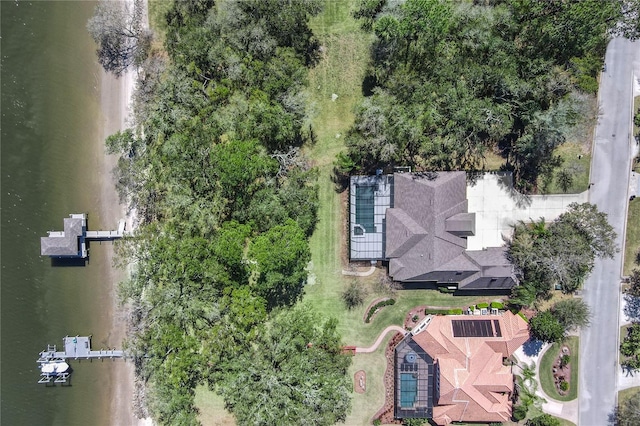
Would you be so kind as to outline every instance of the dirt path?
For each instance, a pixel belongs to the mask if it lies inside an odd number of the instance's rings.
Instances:
[[[389,332],[393,331],[402,333],[403,335],[407,333],[407,331],[401,327],[396,325],[391,325],[384,329],[379,336],[375,342],[372,346],[366,348],[360,347],[356,347],[356,354],[361,353],[371,353],[375,351]]]

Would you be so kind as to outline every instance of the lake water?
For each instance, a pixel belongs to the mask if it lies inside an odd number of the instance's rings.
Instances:
[[[111,243],[91,245],[90,262],[85,266],[55,267],[49,259],[40,256],[40,238],[49,230],[62,230],[62,219],[72,213],[89,213],[89,229],[114,229],[117,223],[104,223],[101,176],[98,170],[104,155],[101,141],[104,118],[100,109],[100,71],[95,55],[95,46],[84,27],[96,4],[91,2],[0,1],[1,23],[1,210],[1,421],[7,425],[97,425],[113,423],[110,398],[114,382],[113,373],[123,361],[87,362],[70,361],[73,371],[71,386],[48,387],[38,384],[39,372],[36,362],[39,353],[48,343],[60,346],[64,335],[93,335],[93,346],[97,349],[122,345],[111,336],[112,314]]]

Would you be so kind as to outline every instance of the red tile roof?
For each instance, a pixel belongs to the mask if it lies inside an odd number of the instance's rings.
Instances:
[[[485,315],[481,317],[457,316],[439,316],[433,317],[427,328],[412,338],[434,359],[439,377],[439,399],[435,402],[433,410],[433,420],[440,425],[446,425],[454,421],[497,422],[509,421],[511,414],[511,406],[510,395],[513,390],[513,376],[510,369],[502,364],[502,360],[512,355],[515,350],[529,339],[528,325],[522,318],[508,311],[501,315]],[[454,337],[452,323],[454,319],[475,320],[498,320],[502,337]]]

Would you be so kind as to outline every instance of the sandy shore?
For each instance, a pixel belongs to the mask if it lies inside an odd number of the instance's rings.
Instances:
[[[126,218],[126,206],[120,205],[112,171],[117,162],[117,155],[106,155],[104,142],[109,135],[126,128],[127,121],[129,114],[129,107],[134,81],[132,71],[117,79],[111,75],[101,72],[101,107],[103,120],[102,125],[101,138],[98,142],[101,146],[95,148],[104,151],[104,163],[100,170],[101,180],[100,215],[104,223],[117,223],[119,219]],[[132,409],[134,374],[132,364],[123,362],[114,366],[114,374],[110,391],[111,395],[110,401],[113,424],[124,425],[132,425],[141,424],[134,414]],[[113,342],[114,346],[121,347],[126,334],[126,321],[124,313],[117,303],[117,287],[119,282],[126,278],[126,272],[113,267],[108,270],[109,274],[107,281],[111,283],[110,294],[111,301],[108,315],[112,320],[111,329],[109,333],[109,342]],[[109,251],[108,261],[113,265],[113,252]],[[127,230],[131,225],[131,220],[127,220]]]
[[[131,230],[134,223],[134,218],[132,214],[127,215],[127,206],[119,204],[119,199],[115,186],[113,171],[118,159],[118,155],[107,155],[104,142],[108,136],[118,131],[130,127],[131,103],[135,82],[136,74],[135,70],[130,70],[122,76],[116,79],[113,75],[101,71],[101,107],[103,119],[101,146],[105,159],[101,182],[101,216],[110,223],[116,223],[121,219],[126,219],[126,230]],[[114,370],[113,385],[110,390],[111,396],[111,414],[113,424],[122,425],[150,426],[154,423],[149,419],[138,419],[134,413],[133,407],[134,391],[134,368],[132,363],[122,362]],[[125,279],[128,272],[111,266],[109,280],[112,284],[110,291],[112,304],[110,304],[112,323],[109,339],[120,347],[126,337],[126,312],[118,305],[117,285]],[[147,6],[145,0],[145,15],[143,25],[148,28],[148,23],[146,10]],[[109,260],[113,266],[113,251],[109,256]]]
[[[107,155],[104,141],[110,135],[130,127],[131,102],[135,84],[136,71],[130,70],[122,76],[118,78],[101,70],[100,75],[101,86],[100,91],[100,102],[102,115],[101,138],[98,142],[101,146],[95,147],[104,153],[104,162],[100,168],[101,180],[100,214],[104,222],[112,224],[118,223],[120,219],[126,219],[126,230],[131,230],[135,221],[132,214],[127,214],[127,206],[119,204],[119,199],[115,186],[113,171],[118,159],[118,155]],[[138,419],[134,413],[133,407],[134,389],[134,368],[131,362],[117,363],[114,371],[111,389],[110,409],[112,424],[123,425],[149,426],[154,423],[150,419]],[[109,270],[108,282],[111,282],[110,295],[111,301],[108,315],[112,320],[111,328],[108,340],[120,348],[126,336],[126,313],[123,308],[118,305],[117,285],[126,278],[127,271],[116,268],[112,266]],[[108,261],[113,265],[113,253],[111,249]],[[148,28],[148,20],[145,12],[144,25]]]

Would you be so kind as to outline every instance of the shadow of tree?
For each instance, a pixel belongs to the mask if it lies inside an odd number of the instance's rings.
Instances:
[[[545,343],[541,341],[534,338],[531,338],[523,344],[523,352],[528,356],[535,356],[539,354],[544,344]]]
[[[495,174],[498,176],[498,186],[502,189],[513,199],[515,203],[518,208],[522,208],[529,207],[532,203],[532,198],[525,194],[521,193],[514,188],[513,179],[513,175],[511,171],[507,172],[499,172]]]
[[[619,423],[619,415],[617,407],[614,407],[610,413],[608,415],[608,420],[607,425],[610,426],[617,426]]]
[[[624,313],[626,317],[629,321],[636,322],[640,322],[640,298],[627,294],[625,294],[624,298],[625,302]]]

